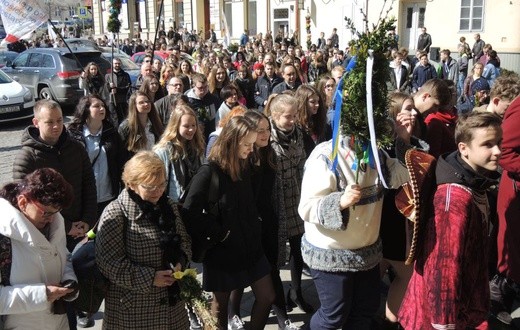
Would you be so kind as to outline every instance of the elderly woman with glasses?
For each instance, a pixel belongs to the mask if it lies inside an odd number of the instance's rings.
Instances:
[[[0,192],[0,211],[2,215],[2,223],[0,227],[0,269],[1,275],[0,298],[0,312],[3,316],[3,325],[5,329],[69,330],[69,326],[63,302],[74,300],[78,293],[74,288],[77,282],[67,250],[64,220],[59,212],[70,205],[73,199],[72,186],[55,170],[48,168],[41,168],[27,175],[19,182],[6,184]]]
[[[164,194],[167,184],[164,163],[156,154],[150,151],[140,151],[126,163],[122,177],[125,187],[117,199],[107,206],[101,218],[96,240],[96,260],[101,272],[110,280],[110,286],[105,298],[105,307],[103,325],[103,329],[189,329],[189,323],[183,302],[180,297],[179,285],[172,276],[173,272],[184,268],[191,258],[191,240],[187,234],[176,204]]]

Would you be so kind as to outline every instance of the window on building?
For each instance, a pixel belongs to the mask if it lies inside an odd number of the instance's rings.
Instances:
[[[251,0],[253,1],[249,1],[248,8],[248,25],[249,35],[256,35],[257,33],[257,1],[255,0]]]
[[[484,6],[484,0],[461,0],[460,21],[459,30],[464,31],[481,31],[483,28]]]
[[[229,31],[229,35],[232,36],[233,34],[233,24],[232,1],[230,0],[226,0],[224,4],[224,13],[228,27]],[[220,28],[225,28],[224,26]]]
[[[419,26],[420,28],[424,27],[425,15],[426,8],[422,7],[420,8],[419,9]]]

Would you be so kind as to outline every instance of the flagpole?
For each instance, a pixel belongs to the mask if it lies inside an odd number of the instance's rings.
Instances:
[[[156,46],[158,32],[159,30],[159,26],[163,8],[164,0],[161,0],[161,2],[159,10],[159,14],[157,20],[155,31],[155,35],[152,52],[152,64],[154,59],[154,54]]]

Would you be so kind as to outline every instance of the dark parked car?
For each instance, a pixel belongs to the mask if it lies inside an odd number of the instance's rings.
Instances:
[[[12,66],[2,68],[8,75],[30,90],[35,97],[41,99],[52,99],[63,105],[71,105],[76,104],[79,98],[83,96],[83,90],[79,88],[79,78],[83,68],[90,62],[96,62],[100,67],[103,74],[110,72],[110,62],[105,59],[100,52],[92,49],[88,49],[78,48],[73,50],[73,54],[66,48],[31,48],[19,54],[14,60]],[[79,62],[76,61],[75,56]]]

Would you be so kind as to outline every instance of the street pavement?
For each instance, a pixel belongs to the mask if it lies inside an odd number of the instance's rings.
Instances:
[[[304,275],[302,277],[302,290],[304,298],[315,308],[319,307],[319,301],[317,295],[316,290],[311,278]],[[254,300],[254,296],[250,288],[246,288],[242,300],[241,310],[242,318],[246,323],[246,327],[247,329],[247,324],[250,320],[250,313]],[[297,307],[288,313],[289,317],[294,324],[301,326],[310,319],[311,315],[305,313]],[[102,304],[100,311],[94,315],[95,323],[94,327],[88,329],[97,330],[102,330],[102,322],[104,306]],[[286,266],[285,268],[281,270],[281,276],[286,293],[289,288],[290,278],[290,272]],[[265,329],[268,330],[274,330],[278,329],[277,320],[275,315],[271,313]],[[201,266],[200,264],[196,266],[201,271]]]

